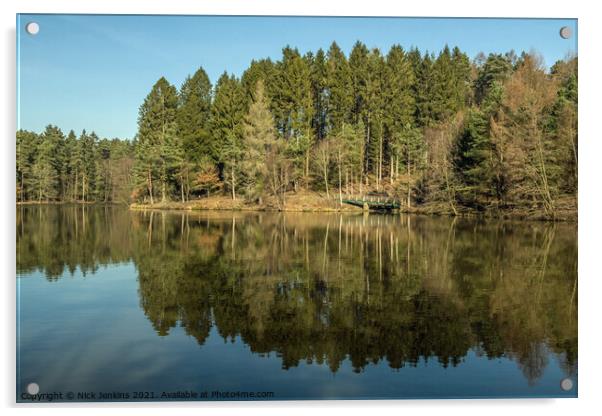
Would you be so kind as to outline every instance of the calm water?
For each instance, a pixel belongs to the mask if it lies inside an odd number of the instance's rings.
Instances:
[[[163,392],[229,392],[273,392],[271,399],[340,398],[535,397],[575,397],[577,393],[577,232],[575,224],[492,221],[388,215],[290,213],[172,212],[133,212],[121,207],[17,207],[17,256],[18,322],[17,399],[23,402],[27,383],[38,382],[41,393],[71,393],[92,392],[91,399],[116,398],[134,400],[136,391],[158,400]],[[565,393],[559,382],[568,376],[574,381],[574,389]]]

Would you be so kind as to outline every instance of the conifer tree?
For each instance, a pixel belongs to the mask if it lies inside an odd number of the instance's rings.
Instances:
[[[486,59],[482,66],[479,67],[477,77],[474,84],[474,92],[476,103],[480,105],[487,95],[494,83],[500,83],[507,79],[512,70],[512,65],[508,58],[500,54],[490,54]]]
[[[76,182],[76,174],[77,170],[76,161],[77,160],[76,156],[78,149],[77,137],[74,131],[70,130],[65,141],[64,161],[65,189],[64,198],[75,202],[77,193]]]
[[[277,69],[275,64],[270,58],[265,59],[252,60],[249,66],[242,75],[240,80],[244,103],[244,111],[246,112],[253,101],[257,82],[261,79],[264,83],[267,97],[270,99],[279,92],[273,81],[277,74]]]
[[[435,121],[435,116],[433,108],[434,102],[433,87],[434,89],[433,70],[433,57],[427,53],[421,60],[419,51],[415,50],[411,55],[413,58],[413,66],[415,66],[416,83],[415,92],[416,109],[415,114],[417,125],[421,127],[427,127],[432,125]]]
[[[435,120],[439,122],[447,120],[450,116],[456,112],[457,108],[457,104],[455,87],[454,70],[452,66],[452,60],[451,53],[447,45],[440,53],[434,63],[432,69],[432,82],[431,99],[432,115]]]
[[[32,171],[38,202],[55,200],[60,197],[60,191],[61,187],[60,183],[61,165],[62,160],[61,149],[63,134],[60,129],[49,124],[40,138],[36,152],[36,156]]]
[[[414,125],[415,99],[413,95],[413,90],[415,82],[415,78],[412,65],[402,48],[398,45],[394,45],[390,50],[387,56],[386,67],[384,92],[384,101],[386,104],[384,108],[384,116],[387,151],[389,155],[389,171],[391,184],[399,172],[399,166],[400,156],[394,149],[394,138],[400,136],[405,125]]]
[[[330,47],[327,54],[326,89],[325,105],[326,119],[326,133],[332,132],[336,132],[341,129],[344,123],[350,123],[352,120],[352,113],[354,105],[354,97],[352,88],[350,88],[352,81],[352,76],[349,64],[344,54],[334,41]]]
[[[319,49],[314,57],[311,53],[306,54],[304,58],[310,67],[312,96],[314,111],[314,116],[312,122],[313,133],[318,141],[325,137],[327,129],[327,117],[328,115],[327,100],[329,92],[328,85],[328,65],[326,55],[322,49]]]
[[[471,83],[472,69],[468,56],[464,53],[456,46],[452,51],[451,63],[453,78],[453,106],[456,112],[457,111],[461,110],[467,106],[472,99]]]
[[[35,185],[35,180],[33,172],[33,168],[36,161],[37,151],[39,144],[40,137],[35,133],[23,130],[19,130],[16,135],[16,179],[17,199],[22,202],[38,197],[34,195]]]
[[[143,193],[148,195],[151,203],[154,203],[154,196],[157,191],[154,182],[159,181],[159,191],[163,202],[167,199],[169,174],[171,167],[172,150],[176,142],[175,138],[177,99],[177,91],[163,76],[156,83],[140,108],[138,123],[135,172],[138,186],[146,189]]]
[[[243,90],[239,81],[233,76],[224,73],[219,79],[216,86],[214,103],[212,107],[211,130],[214,141],[215,140],[221,168],[221,176],[230,191],[232,199],[236,199],[238,186],[242,181],[242,174],[241,160],[243,155],[242,124],[245,111],[245,106]]]
[[[287,141],[288,152],[293,162],[293,182],[296,189],[300,177],[307,186],[309,178],[309,154],[314,138],[312,127],[314,111],[310,66],[306,59],[302,58],[297,49],[287,47],[283,49],[283,58],[276,66],[276,74],[273,80],[274,88],[279,92],[272,97],[272,107],[277,128],[282,137]]]
[[[80,136],[78,149],[80,154],[79,158],[81,165],[80,164],[81,180],[81,200],[84,202],[90,201],[94,199],[96,176],[96,172],[95,147],[98,141],[97,135],[93,132],[90,134],[86,134],[85,129]]]
[[[392,147],[395,154],[399,155],[403,166],[403,182],[405,189],[406,204],[407,208],[411,208],[412,204],[412,196],[415,185],[420,178],[422,171],[425,167],[425,146],[423,134],[420,129],[415,127],[410,124],[405,124],[394,140]]]
[[[182,149],[186,156],[187,162],[198,162],[201,157],[208,156],[217,161],[217,155],[210,137],[209,124],[211,112],[211,95],[212,87],[209,79],[203,68],[199,68],[192,77],[187,77],[180,90],[178,98],[177,121],[177,135],[182,142]]]
[[[491,147],[491,142],[489,136],[489,126],[487,116],[484,112],[478,109],[472,109],[468,114],[465,123],[465,128],[458,140],[456,162],[456,166],[464,187],[458,190],[458,194],[462,199],[462,203],[478,208],[480,210],[484,209],[490,196],[490,192],[492,184]]]
[[[243,127],[245,148],[243,164],[247,182],[246,184],[247,194],[253,200],[257,199],[261,202],[262,196],[266,193],[276,196],[280,207],[284,202],[283,196],[288,177],[288,165],[284,153],[284,144],[282,140],[278,139],[274,125],[274,118],[270,112],[265,92],[263,81],[259,80],[257,84],[254,99],[245,118]]]

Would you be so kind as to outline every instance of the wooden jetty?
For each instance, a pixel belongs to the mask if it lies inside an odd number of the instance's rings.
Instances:
[[[342,200],[343,203],[360,207],[367,210],[389,211],[399,209],[401,205],[399,199],[392,198],[385,194],[377,193],[372,193],[370,194],[345,196]]]

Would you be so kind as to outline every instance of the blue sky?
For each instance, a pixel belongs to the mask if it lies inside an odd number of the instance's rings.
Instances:
[[[347,54],[358,39],[370,47],[378,47],[385,53],[392,44],[400,44],[407,49],[415,45],[422,51],[438,51],[446,45],[458,46],[472,58],[478,53],[538,50],[548,66],[577,49],[577,20],[571,19],[481,19],[278,17],[156,16],[64,15],[17,15],[18,93],[18,127],[39,132],[48,124],[55,124],[66,132],[73,128],[78,133],[83,129],[94,131],[101,137],[131,138],[136,134],[138,108],[156,80],[163,75],[178,88],[187,75],[193,73],[202,65],[213,83],[225,70],[240,76],[253,58],[280,59],[282,46],[295,46],[303,53],[321,48],[326,50],[334,39]],[[40,24],[40,32],[35,36],[27,35],[25,25],[32,20]],[[558,35],[561,26],[571,26],[574,36],[566,41]]]

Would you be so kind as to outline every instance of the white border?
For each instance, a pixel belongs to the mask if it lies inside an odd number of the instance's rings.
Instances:
[[[20,410],[24,415],[44,412],[97,415],[122,410],[146,415],[183,414],[230,414],[243,411],[246,415],[284,414],[291,415],[312,413],[321,414],[340,412],[349,415],[363,415],[372,408],[380,414],[401,414],[490,415],[505,415],[509,413],[540,412],[549,415],[587,414],[601,408],[598,390],[602,347],[600,341],[600,296],[602,292],[597,261],[602,246],[595,237],[602,235],[600,224],[602,202],[600,186],[601,143],[598,125],[601,91],[600,14],[596,13],[594,1],[543,1],[507,0],[495,2],[462,0],[430,0],[389,2],[378,0],[223,0],[219,1],[165,0],[89,0],[78,2],[70,0],[5,0],[0,2],[2,31],[2,83],[3,98],[0,102],[2,121],[2,191],[1,216],[3,223],[1,262],[4,272],[0,277],[4,285],[1,302],[3,310],[2,370],[0,376],[0,403],[7,408],[7,415]],[[579,399],[547,400],[451,400],[417,401],[330,401],[213,403],[95,404],[15,405],[15,207],[14,203],[15,135],[15,16],[16,12],[27,13],[193,14],[282,15],[409,16],[466,17],[549,17],[578,18],[580,63],[579,118],[580,147],[579,156],[579,296]]]

